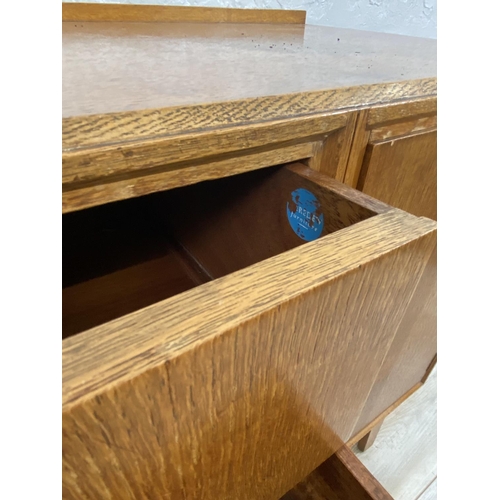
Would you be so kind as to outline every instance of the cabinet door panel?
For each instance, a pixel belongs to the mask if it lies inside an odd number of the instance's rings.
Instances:
[[[383,363],[353,432],[353,437],[364,429],[396,401],[403,396],[412,388],[423,381],[435,355],[437,346],[436,303],[436,248],[434,248],[418,286],[414,294]]]
[[[436,180],[437,162],[437,131],[431,131],[420,134],[368,144],[357,188],[367,194],[396,207],[418,216],[423,216],[436,220],[437,216],[437,184]]]

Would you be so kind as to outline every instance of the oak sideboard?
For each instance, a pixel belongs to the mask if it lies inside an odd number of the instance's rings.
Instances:
[[[391,498],[350,451],[351,446],[369,447],[384,418],[422,385],[436,362],[436,189],[437,93],[435,40],[308,25],[303,11],[265,10],[63,3],[62,161],[63,279],[62,301],[63,491],[64,499],[192,499],[241,500]]]

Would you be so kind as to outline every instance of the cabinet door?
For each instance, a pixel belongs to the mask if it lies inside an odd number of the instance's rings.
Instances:
[[[436,99],[432,98],[419,101],[370,109],[362,111],[358,118],[358,124],[344,181],[345,183],[378,199],[415,215],[427,217],[435,220],[437,216],[436,202],[437,132]]]
[[[357,188],[368,194],[415,215],[428,217],[435,220],[437,216],[436,197],[437,193],[436,180],[436,131],[376,142],[368,145]]]
[[[382,201],[418,216],[437,219],[436,202],[437,198],[436,167],[437,139],[436,98],[430,98],[418,101],[363,110],[358,117],[357,126],[344,182]],[[354,428],[353,439],[360,437],[375,423],[422,384],[436,359],[436,260],[437,252],[435,248],[417,289],[400,324],[368,398],[363,411]]]

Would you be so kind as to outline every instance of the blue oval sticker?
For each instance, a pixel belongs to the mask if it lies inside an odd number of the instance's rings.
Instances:
[[[291,199],[287,203],[287,210],[288,220],[293,231],[302,239],[306,241],[312,241],[318,238],[322,232],[324,224],[324,217],[320,211],[320,203],[312,193],[305,189],[299,188],[291,193]]]

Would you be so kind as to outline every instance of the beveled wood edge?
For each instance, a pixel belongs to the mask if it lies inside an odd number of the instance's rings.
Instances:
[[[423,385],[425,383],[435,367],[437,363],[437,353],[432,360],[423,377],[421,381]]]
[[[317,500],[329,498],[340,500],[356,500],[370,498],[374,500],[394,500],[386,490],[352,451],[345,444],[317,467],[293,488],[283,495],[279,500],[295,500],[300,499]],[[328,493],[325,488],[329,489]]]
[[[366,126],[369,109],[364,109],[358,113],[353,139],[351,145],[346,168],[344,174],[343,182],[349,186],[355,188],[357,185],[359,174],[361,170],[362,162],[369,139],[370,132],[366,130]]]
[[[339,194],[345,198],[370,210],[378,214],[384,213],[393,209],[394,208],[360,191],[355,190],[348,186],[333,178],[316,171],[301,163],[295,163],[287,167],[287,168],[297,174],[312,181],[316,184]]]
[[[241,23],[270,24],[306,24],[306,11],[302,10],[272,9],[247,9],[216,7],[179,6],[161,5],[86,3],[68,3],[62,2],[62,22],[160,22]]]
[[[403,104],[399,103],[393,103],[383,106],[375,106],[369,110],[367,120],[367,128],[371,129],[379,127],[383,124],[387,124],[395,122],[402,121],[420,116],[437,114],[437,95],[432,96],[428,96],[418,99],[413,100],[412,102]]]
[[[62,167],[63,191],[79,188],[91,184],[99,184],[116,180],[122,176],[129,178],[151,173],[155,173],[156,169],[177,169],[179,165],[203,159],[207,162],[248,153],[279,148],[298,143],[314,141],[346,125],[347,118],[345,113],[332,113],[330,114],[301,116],[296,118],[261,122],[205,132],[199,131],[187,134],[161,136],[155,139],[141,140],[124,143],[118,147],[116,145],[75,151],[64,154]]]
[[[393,498],[383,486],[371,473],[366,467],[352,451],[348,446],[344,446],[336,452],[334,456],[337,462],[343,465],[345,469],[360,486],[373,500],[394,500]]]
[[[389,126],[396,123],[412,121],[420,117],[436,115],[437,111],[437,94],[407,100],[403,102],[394,102],[365,108],[359,113],[343,181],[347,185],[357,188],[360,175],[364,163],[369,162],[369,158],[366,155],[368,146],[397,140],[406,137],[433,131],[437,128],[425,128],[381,139],[372,140],[373,131],[380,127]]]
[[[247,152],[243,151],[244,154],[238,154],[226,159],[203,160],[202,165],[195,162],[166,166],[162,169],[153,169],[137,176],[124,178],[68,190],[62,192],[62,213],[64,214],[107,203],[146,195],[154,192],[172,189],[204,181],[236,175],[250,171],[313,157],[321,145],[321,141],[311,141],[283,147],[278,147],[269,151]]]
[[[82,150],[120,145],[141,140],[180,136],[190,133],[205,133],[266,122],[361,109],[389,103],[405,103],[437,95],[437,79],[433,77],[424,79],[366,85],[336,89],[305,92],[242,99],[231,101],[112,113],[66,117],[62,118],[62,144],[63,156],[68,153]]]
[[[423,382],[418,382],[408,391],[404,394],[384,411],[371,422],[362,429],[357,433],[352,436],[346,443],[346,447],[347,446],[351,448],[358,443],[358,441],[362,438],[375,427],[379,424],[391,413],[407,399],[416,392],[419,388],[423,386]]]
[[[436,222],[428,219],[415,217],[394,209],[299,247],[296,248],[123,317],[64,340],[62,344],[63,376],[63,411],[69,411],[75,405],[172,359],[210,339],[223,334],[247,321],[323,284],[331,281],[436,230]],[[280,275],[280,287],[275,286],[277,268]],[[256,305],[252,309],[246,306],[250,301]],[[228,309],[232,311],[231,317],[226,316]],[[168,317],[168,329],[164,319]]]

